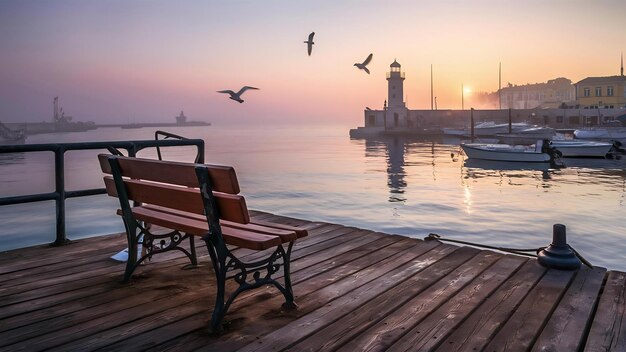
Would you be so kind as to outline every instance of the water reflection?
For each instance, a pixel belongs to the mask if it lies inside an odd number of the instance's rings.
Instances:
[[[554,172],[549,163],[537,163],[515,162],[495,161],[475,159],[465,159],[463,163],[463,172],[464,178],[473,178],[475,179],[492,177],[507,178],[510,185],[517,185],[512,179],[521,178],[527,178],[538,179],[546,181],[552,179],[551,172]],[[541,183],[543,188],[549,187],[548,183]]]
[[[405,169],[404,171],[405,162],[404,158],[405,154],[405,143],[398,138],[393,138],[385,143],[387,150],[387,171],[388,179],[387,184],[389,188],[390,195],[389,198],[389,202],[402,202],[406,201],[404,195],[407,184],[405,180]]]
[[[1,153],[0,156],[0,166],[5,165],[19,164],[23,164],[25,159],[25,153]]]
[[[444,149],[438,151],[436,147],[441,145],[440,141],[436,139],[427,139],[404,136],[397,136],[393,137],[378,137],[365,139],[365,158],[385,158],[386,165],[387,183],[389,191],[388,202],[407,202],[406,192],[409,185],[407,180],[410,176],[407,172],[407,168],[414,170],[421,170],[425,167],[429,167],[433,182],[437,180],[437,173],[436,162],[438,157],[450,154],[450,149],[447,145]]]

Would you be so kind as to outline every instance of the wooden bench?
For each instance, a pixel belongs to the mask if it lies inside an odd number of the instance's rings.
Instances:
[[[194,241],[195,236],[200,236],[205,242],[211,259],[217,282],[217,297],[209,328],[210,332],[218,333],[222,331],[223,318],[232,302],[241,292],[270,284],[274,285],[285,296],[285,308],[296,308],[290,278],[290,256],[294,241],[307,235],[306,230],[290,226],[263,221],[251,221],[244,197],[239,194],[240,190],[235,171],[232,167],[228,166],[182,163],[100,154],[98,158],[103,172],[106,190],[109,195],[119,198],[120,206],[118,214],[122,216],[127,235],[129,254],[124,275],[125,283],[130,280],[134,271],[142,262],[156,254],[172,250],[182,251],[189,259],[192,265],[197,265]],[[236,257],[227,245],[268,252],[267,258],[251,262],[245,262]],[[236,271],[231,277],[240,285],[226,300],[225,286],[227,271]],[[153,233],[146,223],[157,225],[172,231],[164,234]],[[271,277],[282,267],[284,274],[284,285]],[[145,254],[137,259],[136,253],[140,242],[146,250]],[[189,239],[189,251],[180,245]]]

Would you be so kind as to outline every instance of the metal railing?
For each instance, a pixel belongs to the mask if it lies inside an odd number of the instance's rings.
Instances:
[[[196,146],[197,150],[196,163],[204,163],[204,139],[190,139],[160,131],[155,134],[155,140],[116,141],[65,143],[36,144],[14,145],[0,145],[0,154],[36,152],[54,152],[55,184],[55,192],[5,197],[0,197],[0,206],[54,200],[56,204],[56,240],[50,245],[55,246],[66,244],[68,240],[66,235],[65,200],[69,198],[106,194],[105,188],[82,189],[69,191],[65,189],[65,152],[73,150],[107,150],[112,153],[119,153],[119,149],[126,150],[128,156],[134,157],[141,149],[156,147],[160,158],[160,147],[185,146]],[[163,135],[167,139],[158,139],[158,135]]]

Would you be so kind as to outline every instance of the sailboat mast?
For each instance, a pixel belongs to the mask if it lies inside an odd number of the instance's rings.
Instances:
[[[498,91],[499,105],[499,109],[501,109],[501,61],[499,64],[499,82]]]

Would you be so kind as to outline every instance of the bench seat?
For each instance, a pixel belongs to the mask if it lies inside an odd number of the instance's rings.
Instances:
[[[280,236],[283,243],[290,242],[308,235],[307,230],[291,226],[255,220],[251,219],[249,223],[243,223],[221,219],[219,224],[223,227],[233,228],[271,235]],[[192,213],[155,205],[146,204],[141,207],[148,209],[177,215],[206,222],[206,217],[203,215]]]
[[[177,214],[153,209],[143,206],[132,207],[133,214],[137,220],[198,236],[204,236],[208,233],[209,229],[206,218],[202,219],[193,218],[185,215],[196,215],[191,213]],[[224,226],[222,229],[222,235],[226,243],[231,245],[256,250],[263,250],[274,247],[288,241],[284,241],[278,236],[267,233],[248,231],[244,229],[233,228]],[[121,215],[121,210],[118,210],[118,214]]]

